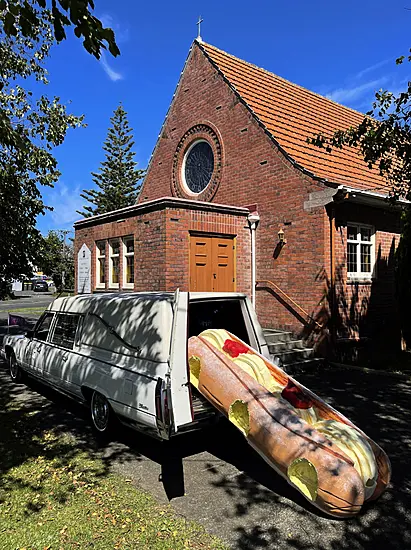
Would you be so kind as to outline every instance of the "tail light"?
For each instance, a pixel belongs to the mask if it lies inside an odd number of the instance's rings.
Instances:
[[[155,399],[156,421],[158,431],[161,437],[168,440],[170,433],[170,420],[169,397],[169,390],[167,389],[165,381],[163,379],[159,378],[156,385],[155,392]]]
[[[164,410],[164,422],[167,428],[170,426],[170,412],[169,408],[168,391],[166,390],[165,389],[163,393],[164,399],[163,398]]]
[[[161,400],[162,394],[162,390],[163,382],[161,378],[159,378],[156,385],[155,392],[155,404],[157,423],[159,422],[163,422],[164,419],[163,414],[163,409]]]

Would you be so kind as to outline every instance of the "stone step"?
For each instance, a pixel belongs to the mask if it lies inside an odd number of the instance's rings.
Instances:
[[[268,344],[274,344],[280,342],[288,342],[293,339],[292,338],[293,336],[292,332],[283,331],[279,330],[271,329],[263,329],[263,332],[266,340]]]
[[[272,343],[268,342],[270,353],[275,354],[273,355],[279,354],[285,351],[288,351],[296,349],[301,349],[305,348],[303,340],[290,340],[288,341],[283,341]]]

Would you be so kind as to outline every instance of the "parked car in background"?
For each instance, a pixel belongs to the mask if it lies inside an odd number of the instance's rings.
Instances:
[[[49,291],[49,286],[46,280],[39,280],[32,283],[32,290],[35,292],[45,292]]]

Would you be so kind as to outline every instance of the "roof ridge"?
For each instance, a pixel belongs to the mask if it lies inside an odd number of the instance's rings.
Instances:
[[[281,80],[286,83],[299,88],[334,105],[341,107],[365,118],[366,114],[352,108],[337,102],[319,93],[309,89],[299,84],[295,83],[268,70],[264,68],[250,62],[242,59],[219,48],[213,45],[203,41],[198,41],[196,38],[194,42],[195,42],[200,46],[207,46],[212,48],[223,54],[240,62],[264,72]]]

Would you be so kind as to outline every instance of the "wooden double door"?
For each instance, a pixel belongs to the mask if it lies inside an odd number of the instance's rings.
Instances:
[[[235,241],[233,237],[228,237],[210,236],[206,235],[200,236],[190,235],[190,281],[189,290],[200,292],[230,292],[235,290]]]

